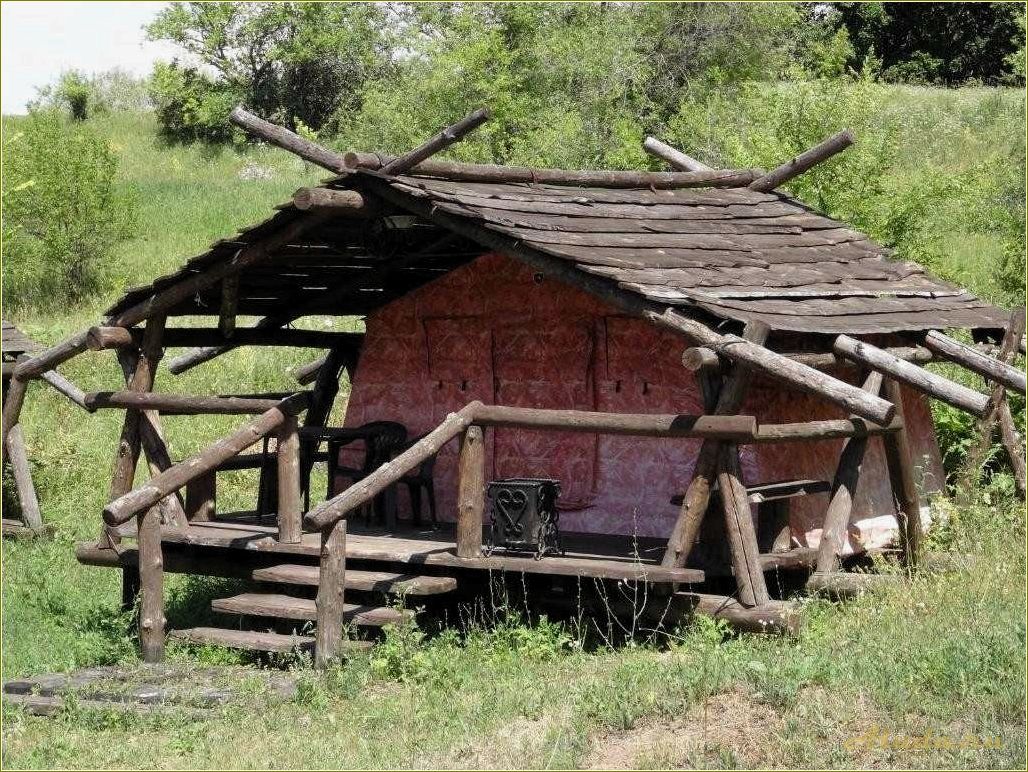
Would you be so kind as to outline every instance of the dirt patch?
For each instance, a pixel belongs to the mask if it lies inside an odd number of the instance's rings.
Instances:
[[[632,730],[601,733],[592,738],[589,751],[583,761],[582,768],[607,770],[664,767],[720,766],[725,763],[744,766],[763,766],[769,764],[775,747],[768,741],[782,729],[783,719],[775,709],[754,699],[744,690],[740,689],[710,697],[702,704],[695,706],[682,718],[642,720]]]

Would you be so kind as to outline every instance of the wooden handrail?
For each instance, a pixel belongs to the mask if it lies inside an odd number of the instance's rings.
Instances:
[[[754,440],[757,435],[757,420],[751,416],[652,414],[625,414],[569,410],[536,409],[495,405],[481,405],[474,414],[474,423],[491,426],[637,436],[711,438],[745,441]]]
[[[101,409],[127,409],[156,410],[162,413],[196,415],[216,414],[235,415],[257,415],[273,409],[281,404],[282,399],[205,396],[126,391],[114,392],[92,392],[85,395],[85,406],[91,412]],[[287,397],[295,400],[293,404],[306,406],[310,394],[304,390]]]
[[[466,429],[473,422],[475,413],[482,406],[481,402],[473,401],[456,413],[450,413],[442,423],[405,451],[338,495],[324,502],[306,514],[304,522],[309,529],[321,530],[346,517],[362,504],[370,500],[440,450],[444,445]]]
[[[148,483],[121,496],[109,503],[103,510],[104,521],[111,526],[119,525],[135,515],[157,504],[160,500],[236,455],[282,425],[288,417],[302,410],[306,403],[306,393],[284,399],[233,434],[223,438],[204,450],[178,463],[152,478]]]

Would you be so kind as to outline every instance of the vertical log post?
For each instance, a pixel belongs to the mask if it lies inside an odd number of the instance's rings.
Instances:
[[[2,444],[0,444],[0,452],[7,453],[8,438],[13,428],[17,424],[24,402],[29,380],[16,377],[11,377],[10,386],[3,404],[2,417]]]
[[[901,544],[905,564],[912,568],[918,563],[923,533],[918,490],[908,432],[905,423],[902,402],[902,387],[893,379],[884,379],[884,396],[896,406],[896,417],[904,424],[900,430],[882,435],[890,483],[896,500]]]
[[[747,493],[741,478],[741,470],[739,462],[738,447],[735,443],[724,443],[717,476],[734,572],[738,588],[738,599],[745,606],[761,606],[770,600],[761,564],[756,532]]]
[[[697,457],[692,479],[684,496],[679,515],[673,528],[662,563],[666,567],[681,567],[686,564],[708,506],[714,478],[716,474],[723,445],[720,441],[708,440],[703,442]],[[735,415],[741,407],[751,377],[751,370],[734,364],[719,391],[715,415]],[[770,328],[761,322],[751,322],[746,325],[742,338],[753,343],[763,344],[770,332]]]
[[[344,605],[345,577],[346,519],[342,518],[321,531],[321,545],[319,583],[316,599],[317,618],[316,622],[315,663],[318,668],[327,667],[338,654],[342,643],[342,629]]]
[[[138,566],[141,595],[139,614],[139,633],[143,662],[158,663],[164,660],[164,634],[165,628],[163,586],[163,563],[160,514],[158,507],[152,507],[137,515],[137,529]]]
[[[216,512],[216,472],[212,471],[193,480],[186,484],[185,509],[185,514],[188,522],[207,522],[214,519]]]
[[[308,427],[324,427],[328,421],[334,401],[339,389],[339,380],[342,368],[347,364],[351,352],[348,348],[338,347],[329,351],[323,364],[319,369],[306,414],[304,424]],[[304,442],[301,449],[301,471],[302,489],[305,500],[309,507],[310,479],[317,447],[314,443]]]
[[[816,573],[824,574],[838,570],[840,566],[840,556],[845,546],[855,493],[868,441],[868,437],[851,437],[845,441],[833,482],[828,506],[823,523],[821,539],[818,549]],[[882,375],[873,371],[865,380],[862,388],[876,396],[881,389]]]
[[[43,531],[43,523],[36,491],[34,487],[20,422],[12,427],[7,437],[7,458],[11,465],[12,473],[14,478],[22,516],[25,525],[34,531],[39,532]]]
[[[240,275],[236,273],[225,277],[222,281],[221,288],[221,302],[219,314],[219,331],[226,338],[231,337],[235,330],[240,279]]]
[[[286,543],[297,543],[301,541],[302,527],[302,500],[300,460],[300,443],[298,431],[298,421],[296,415],[289,415],[278,430],[277,453],[278,487],[278,541]]]
[[[1021,436],[1016,430],[1012,415],[1009,406],[1008,401],[1005,396],[998,408],[998,414],[1002,443],[1008,454],[1014,473],[1015,486],[1022,500],[1026,497],[1026,483],[1028,483],[1028,471],[1024,455],[1024,447]]]
[[[481,426],[471,424],[462,435],[459,454],[459,476],[457,528],[456,540],[458,557],[467,558],[477,557],[481,554],[482,542],[482,528],[485,503],[485,457],[484,434]]]

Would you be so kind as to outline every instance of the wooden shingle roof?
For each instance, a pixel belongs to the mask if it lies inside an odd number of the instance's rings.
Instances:
[[[718,317],[743,321],[759,319],[777,330],[825,333],[881,333],[945,328],[1003,328],[1007,315],[964,290],[935,278],[915,263],[890,259],[889,251],[864,235],[784,195],[737,188],[697,188],[670,190],[622,190],[513,183],[478,183],[400,176],[389,183],[394,190],[518,241],[522,246],[572,262],[583,272],[609,279],[621,288],[661,304],[698,307]]]
[[[392,176],[360,170],[329,181],[329,187],[357,189],[380,198],[386,192],[391,206],[378,221],[338,220],[312,235],[311,243],[288,248],[275,259],[243,271],[239,313],[269,315],[286,303],[304,302],[362,275],[362,290],[345,309],[335,302],[326,312],[362,315],[495,247],[474,233],[489,233],[549,258],[569,262],[575,269],[656,304],[742,322],[757,319],[782,332],[873,334],[952,328],[1001,330],[1008,315],[965,290],[930,276],[919,264],[890,259],[889,251],[858,232],[780,193],[761,193],[742,188],[637,189],[563,186],[550,184],[469,182],[410,175]],[[127,292],[107,313],[114,314],[220,261],[232,260],[241,248],[305,215],[288,203],[270,219],[219,243],[169,276]],[[424,261],[399,273],[385,271],[379,286],[369,288],[366,276],[399,249],[415,250],[447,233],[433,213],[443,213],[473,227],[449,247],[449,255],[427,253]],[[216,313],[219,301],[216,288],[175,310],[179,313]],[[408,220],[406,242],[390,244],[386,258],[381,255],[389,221]]]

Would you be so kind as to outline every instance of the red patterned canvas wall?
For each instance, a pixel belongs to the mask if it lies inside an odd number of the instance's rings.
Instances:
[[[641,413],[701,413],[702,409],[695,378],[681,366],[682,339],[639,319],[626,317],[587,294],[537,274],[523,264],[500,255],[486,255],[368,316],[365,343],[347,408],[346,426],[356,426],[375,419],[404,422],[412,437],[433,429],[446,415],[473,400],[507,405]],[[518,476],[554,477],[562,480],[561,525],[567,530],[666,537],[678,513],[669,498],[686,489],[699,443],[688,441],[499,429],[486,431],[487,474],[490,479]],[[743,466],[747,484],[799,478],[831,479],[841,450],[841,440],[814,443],[744,447]],[[857,495],[853,539],[874,547],[887,537],[894,511],[880,440],[872,439]],[[826,403],[757,378],[743,409],[765,423],[844,417],[841,412]],[[925,492],[939,489],[942,480],[941,463],[927,406],[919,394],[905,393],[904,404]],[[455,510],[457,442],[452,442],[441,452],[436,467],[436,489],[441,519],[453,520]],[[798,544],[816,543],[826,501],[824,495],[795,500],[792,518],[794,537]],[[408,509],[401,494],[401,517]]]

